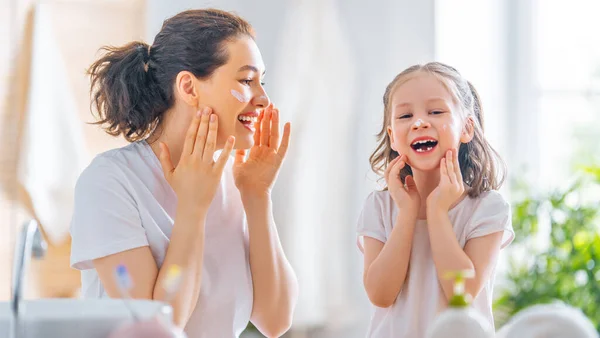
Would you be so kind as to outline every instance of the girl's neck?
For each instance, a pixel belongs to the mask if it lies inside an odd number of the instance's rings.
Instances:
[[[418,214],[418,219],[426,219],[426,207],[427,199],[431,192],[439,185],[440,177],[439,168],[429,171],[422,171],[413,169],[413,178],[415,182],[421,200],[419,213]]]

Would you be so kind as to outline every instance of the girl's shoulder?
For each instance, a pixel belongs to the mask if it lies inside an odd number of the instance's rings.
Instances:
[[[394,205],[393,201],[390,194],[388,190],[374,190],[368,194],[368,195],[365,199],[364,203],[364,207],[368,207],[376,209],[388,208]]]

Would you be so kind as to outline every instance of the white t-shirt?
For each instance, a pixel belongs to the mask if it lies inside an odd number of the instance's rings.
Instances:
[[[368,331],[368,337],[381,338],[403,338],[424,337],[429,324],[433,321],[438,312],[445,308],[446,300],[440,285],[432,256],[426,220],[418,220],[415,228],[407,277],[405,283],[394,304],[388,308],[375,307]],[[497,191],[489,191],[474,199],[467,197],[449,211],[449,217],[453,225],[453,229],[460,246],[464,248],[467,241],[473,238],[485,236],[492,233],[503,231],[502,248],[506,247],[515,238],[512,228],[510,206]],[[358,221],[359,249],[364,235],[385,243],[391,234],[398,210],[388,191],[375,191],[368,196]],[[485,283],[482,290],[472,303],[473,308],[478,309],[493,327],[492,301],[495,266],[491,278]]]
[[[81,271],[82,295],[87,298],[108,297],[91,262],[95,259],[138,247],[149,246],[159,268],[163,264],[175,218],[177,199],[176,195],[164,177],[159,161],[146,141],[140,141],[98,155],[79,177],[75,190],[75,202],[71,228],[72,243],[71,266]],[[200,295],[195,309],[185,329],[190,338],[238,337],[245,328],[250,318],[253,304],[253,291],[249,258],[249,244],[246,218],[239,192],[233,183],[232,168],[232,157],[226,166],[219,186],[206,216],[204,258]]]

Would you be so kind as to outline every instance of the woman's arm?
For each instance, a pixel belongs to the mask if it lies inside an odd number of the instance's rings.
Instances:
[[[132,298],[165,301],[169,301],[174,311],[174,321],[177,326],[184,327],[195,307],[199,295],[204,247],[204,222],[205,216],[200,213],[188,212],[182,210],[177,213],[169,247],[162,266],[159,270],[148,246],[133,249],[94,260],[94,266],[109,297],[118,298],[122,297],[115,279],[115,271],[117,266],[122,264],[127,267],[133,283],[133,287],[129,292]],[[165,281],[165,275],[171,265],[179,265],[183,272],[180,287],[174,299],[167,299],[163,286]]]
[[[248,222],[250,245],[250,263],[254,293],[254,304],[251,317],[253,324],[264,334],[268,337],[279,337],[290,328],[298,293],[298,284],[295,274],[284,253],[280,242],[272,213],[272,203],[269,195],[242,195],[243,202]]]
[[[179,265],[183,271],[183,281],[171,304],[174,310],[174,321],[177,326],[184,327],[196,305],[200,288],[204,248],[204,232],[206,215],[220,181],[222,173],[234,143],[233,137],[229,138],[218,160],[214,163],[213,156],[216,145],[218,118],[209,108],[205,108],[196,114],[185,137],[182,153],[177,168],[172,164],[169,150],[166,144],[161,145],[160,161],[166,179],[178,196],[178,203],[175,220],[169,246],[162,266],[159,270],[148,246],[130,250],[94,260],[94,265],[107,292],[112,297],[121,297],[114,279],[114,271],[119,264],[125,265],[129,271],[134,287],[131,293],[132,297],[167,301],[163,286],[165,274],[172,265]]]
[[[364,237],[364,266],[363,281],[368,297],[373,304],[378,307],[388,307],[393,305],[405,282],[409,264],[415,225],[416,225],[416,216],[404,213],[399,213],[394,227],[388,240],[385,244],[375,239],[368,237]]]

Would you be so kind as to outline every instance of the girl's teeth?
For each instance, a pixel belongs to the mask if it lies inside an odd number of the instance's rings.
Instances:
[[[432,147],[426,147],[425,149],[421,148],[416,149],[417,152],[424,152],[429,151],[434,148]]]

